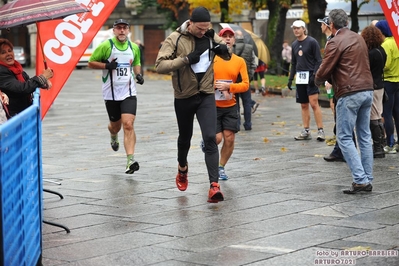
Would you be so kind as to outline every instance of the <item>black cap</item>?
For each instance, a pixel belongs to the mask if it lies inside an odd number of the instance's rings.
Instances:
[[[192,12],[190,20],[194,22],[210,22],[211,20],[210,14],[208,10],[206,8],[202,7],[196,7]]]
[[[324,24],[329,27],[330,26],[329,17],[325,17],[322,19],[317,19],[317,21]]]
[[[124,24],[128,26],[129,26],[129,22],[127,20],[121,19],[119,19],[115,21],[113,25],[113,27],[114,27],[119,24]]]

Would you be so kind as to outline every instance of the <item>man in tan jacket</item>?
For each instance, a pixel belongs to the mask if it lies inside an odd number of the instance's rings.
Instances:
[[[211,28],[211,20],[209,11],[202,7],[194,8],[190,19],[185,22],[174,32],[169,35],[162,44],[156,60],[155,66],[158,73],[165,74],[172,72],[172,82],[175,100],[174,104],[179,130],[178,145],[178,172],[176,176],[176,186],[181,191],[186,191],[188,184],[188,167],[187,158],[191,143],[194,115],[199,122],[205,146],[205,161],[208,172],[210,187],[208,195],[208,202],[215,203],[225,200],[218,183],[218,171],[219,155],[216,140],[216,119],[215,92],[213,76],[213,58],[218,55],[227,60],[231,58],[231,52]]]

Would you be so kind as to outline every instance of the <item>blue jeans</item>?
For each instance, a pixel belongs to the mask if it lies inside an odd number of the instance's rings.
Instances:
[[[390,82],[384,81],[384,88],[387,93],[389,100],[383,104],[383,114],[385,129],[386,133],[387,145],[391,147],[395,144],[394,135],[394,126],[395,126],[397,134],[399,134],[399,82]]]
[[[335,145],[333,149],[333,150],[330,155],[335,156],[333,157],[341,158],[345,160],[341,150],[338,144],[338,141],[336,141]],[[353,140],[356,148],[356,139],[354,131],[353,133]],[[334,125],[333,131],[334,135],[338,135],[336,133],[336,125]],[[336,115],[334,112],[334,119],[336,122]],[[336,108],[336,104],[335,102],[335,106]]]
[[[256,102],[252,100],[251,95],[251,90],[247,90],[247,91],[242,93],[238,93],[234,96],[236,96],[238,115],[238,129],[240,129],[241,122],[240,107],[239,98],[241,97],[243,103],[244,113],[244,121],[243,125],[246,130],[251,129],[252,127],[251,117],[252,113],[252,107]]]
[[[372,183],[373,179],[373,154],[370,127],[370,114],[373,98],[373,91],[363,91],[339,98],[336,106],[337,126],[337,138],[339,146],[350,169],[352,174],[353,180],[356,184],[363,184]],[[353,130],[356,129],[357,142],[360,152],[360,156],[353,140]]]

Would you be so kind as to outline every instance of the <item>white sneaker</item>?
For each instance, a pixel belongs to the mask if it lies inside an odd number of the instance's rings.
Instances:
[[[324,130],[320,129],[321,130],[318,130],[317,136],[317,140],[320,141],[325,141],[325,135]]]
[[[228,176],[226,175],[224,167],[219,166],[219,179],[222,180],[228,180]]]
[[[295,140],[308,140],[312,139],[311,135],[310,130],[308,131],[304,129],[301,133],[301,134],[295,137],[294,136]]]
[[[387,154],[396,154],[397,152],[395,148],[394,147],[386,146],[384,148],[384,152]]]

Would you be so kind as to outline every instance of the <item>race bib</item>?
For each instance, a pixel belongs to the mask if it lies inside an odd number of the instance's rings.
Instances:
[[[215,100],[231,100],[233,96],[232,95],[232,94],[226,91],[221,91],[217,89],[215,91]],[[232,83],[232,80],[216,80],[216,82],[221,82]]]
[[[227,92],[228,91],[223,92],[219,90],[215,90],[215,100],[231,100],[232,98],[232,94]]]
[[[309,82],[309,71],[300,71],[296,73],[296,84],[308,84]]]
[[[123,64],[118,64],[118,67],[115,69],[116,75],[114,78],[114,82],[117,83],[123,83],[127,84],[129,81],[131,77],[130,68],[130,64],[125,64],[121,63]]]

